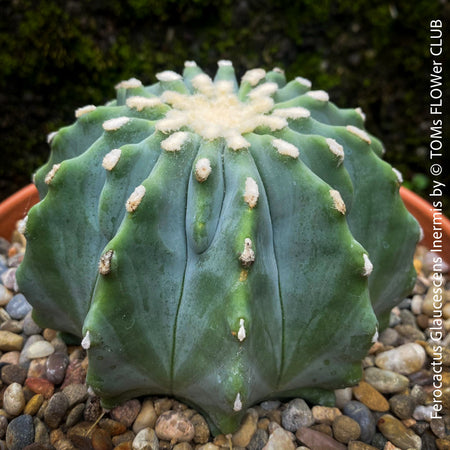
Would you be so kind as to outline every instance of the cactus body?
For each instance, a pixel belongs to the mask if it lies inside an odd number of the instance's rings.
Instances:
[[[89,355],[88,381],[106,408],[143,393],[173,395],[199,408],[221,432],[233,432],[247,407],[262,399],[297,395],[325,403],[333,401],[332,389],[355,384],[361,375],[360,363],[376,334],[378,317],[383,327],[391,308],[402,299],[414,282],[412,256],[419,233],[418,226],[403,206],[398,193],[399,179],[390,166],[381,160],[382,144],[365,131],[361,111],[338,109],[323,91],[311,91],[307,80],[299,78],[287,83],[282,72],[257,69],[247,72],[238,85],[231,62],[221,61],[214,81],[193,62],[186,63],[183,77],[173,72],[160,72],[157,83],[145,88],[135,78],[117,85],[117,99],[102,107],[88,106],[77,111],[77,122],[52,136],[50,161],[35,174],[42,201],[29,212],[26,228],[27,252],[17,274],[20,287],[33,305],[36,322],[82,338]]]

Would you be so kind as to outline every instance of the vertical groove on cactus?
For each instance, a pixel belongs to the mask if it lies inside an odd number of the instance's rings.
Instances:
[[[238,84],[231,61],[221,60],[214,78],[207,75],[192,60],[185,63],[183,75],[168,70],[156,74],[157,82],[149,87],[134,78],[116,84],[117,98],[104,106],[87,105],[75,111],[76,123],[48,136],[51,149],[49,160],[34,176],[42,201],[30,210],[27,225],[27,251],[16,275],[21,288],[33,305],[36,322],[80,337],[89,357],[88,382],[107,409],[131,397],[147,394],[173,395],[200,409],[216,429],[226,433],[235,430],[247,408],[262,399],[297,396],[323,403],[332,402],[333,389],[356,384],[361,375],[361,362],[380,327],[386,326],[390,309],[402,299],[414,282],[412,256],[420,231],[403,205],[398,192],[401,176],[382,160],[383,144],[364,129],[364,115],[360,109],[339,109],[324,90],[311,89],[311,81],[298,77],[288,82],[282,70],[249,69]]]

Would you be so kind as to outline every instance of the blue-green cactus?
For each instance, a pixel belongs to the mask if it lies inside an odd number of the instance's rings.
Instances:
[[[361,362],[376,334],[378,317],[384,327],[391,308],[403,298],[415,280],[412,257],[419,234],[418,225],[406,210],[398,194],[399,176],[381,157],[383,145],[364,130],[364,118],[360,109],[338,109],[323,91],[311,90],[309,81],[299,77],[287,83],[281,70],[249,70],[238,85],[231,62],[221,60],[214,81],[193,62],[186,63],[183,76],[167,70],[157,75],[158,82],[146,88],[135,78],[117,85],[117,99],[104,106],[87,106],[76,111],[77,122],[51,136],[51,157],[34,177],[42,200],[29,213],[26,227],[27,251],[17,275],[20,286],[33,306],[37,323],[81,338],[89,356],[88,382],[107,408],[140,394],[173,395],[199,408],[221,432],[234,431],[247,407],[266,398],[300,396],[322,402],[332,402],[333,389],[357,383],[361,375]]]

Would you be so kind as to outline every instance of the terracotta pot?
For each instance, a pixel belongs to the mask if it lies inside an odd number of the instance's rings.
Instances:
[[[442,232],[442,236],[432,234],[437,231],[433,229],[433,209],[432,205],[406,188],[402,187],[400,193],[407,208],[419,222],[424,232],[424,237],[422,243],[429,248],[433,248],[433,242],[437,242],[438,239],[442,240],[442,252],[435,254],[442,256],[445,261],[450,265],[450,221],[444,216],[439,216],[439,230],[436,232]],[[36,189],[34,185],[30,184],[2,202],[0,205],[0,236],[9,239],[15,227],[17,221],[23,218],[31,207],[40,200]]]

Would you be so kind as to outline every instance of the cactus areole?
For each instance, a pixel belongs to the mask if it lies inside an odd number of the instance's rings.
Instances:
[[[34,176],[42,201],[30,210],[25,227],[28,248],[17,274],[20,287],[33,306],[36,323],[80,338],[89,358],[87,381],[107,409],[137,395],[156,394],[175,396],[200,410],[216,430],[225,433],[235,431],[247,407],[265,399],[299,396],[323,404],[333,403],[334,389],[356,384],[361,376],[361,362],[380,329],[386,326],[391,308],[404,298],[414,283],[413,253],[420,234],[418,225],[405,208],[399,196],[400,175],[381,159],[383,144],[364,129],[364,116],[360,109],[338,109],[323,90],[311,90],[311,82],[300,77],[288,82],[280,69],[247,71],[238,84],[231,62],[220,60],[213,80],[193,62],[186,62],[183,75],[167,70],[156,75],[157,83],[146,87],[135,78],[117,84],[117,99],[103,106],[88,105],[76,111],[77,122],[50,135],[51,153],[49,160]]]

